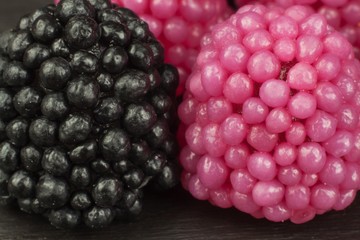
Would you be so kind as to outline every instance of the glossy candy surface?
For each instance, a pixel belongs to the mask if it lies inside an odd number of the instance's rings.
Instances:
[[[322,15],[314,14],[305,7],[293,6],[287,9],[271,8],[259,4],[244,6],[224,22],[214,26],[213,31],[205,38],[193,72],[187,81],[184,99],[177,110],[182,123],[178,136],[182,146],[180,161],[184,169],[182,176],[182,186],[198,199],[210,201],[213,205],[223,208],[235,207],[258,218],[263,217],[276,222],[289,220],[295,223],[304,223],[327,211],[344,209],[354,200],[356,190],[360,188],[359,107],[359,93],[360,62],[356,60],[352,45],[343,35],[333,29]]]
[[[360,59],[360,1],[358,0],[284,0],[262,0],[258,1],[240,0],[230,1],[238,7],[239,7],[256,2],[262,3],[275,8],[281,7],[284,8],[288,8],[294,5],[304,5],[308,12],[318,13],[324,16],[327,20],[329,25],[334,28],[346,37],[349,42],[354,46],[355,55]],[[286,14],[300,17],[301,13],[298,12],[298,9],[305,7],[298,7],[296,8],[290,8]],[[320,26],[321,22],[310,20],[308,24]]]
[[[92,228],[104,227],[116,219],[131,221],[141,213],[143,202],[143,190],[148,184],[158,190],[166,190],[176,185],[178,181],[177,153],[178,149],[175,139],[176,88],[179,82],[179,76],[175,67],[164,63],[163,49],[143,21],[128,9],[114,7],[108,0],[62,0],[57,6],[49,5],[23,17],[15,28],[0,34],[0,203],[18,205],[20,209],[28,213],[43,214],[56,228],[73,228],[82,223]]]

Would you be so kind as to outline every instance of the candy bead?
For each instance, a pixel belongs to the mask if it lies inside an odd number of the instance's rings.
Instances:
[[[351,105],[345,104],[341,106],[340,105],[339,109],[336,114],[338,123],[337,126],[340,129],[349,130],[347,131],[352,131],[356,129],[358,125],[359,121],[359,110],[355,107]]]
[[[147,2],[149,1],[145,0],[141,0],[133,1],[129,0],[125,0],[123,1],[124,7],[132,9],[137,12],[140,13],[146,12],[145,11],[145,9],[148,3]]]
[[[217,189],[222,186],[225,182],[228,176],[229,172],[227,167],[225,164],[222,159],[209,156],[205,156],[201,158],[200,158],[197,165],[197,172],[200,180],[203,186],[210,189]]]
[[[245,138],[247,133],[247,126],[244,121],[241,115],[239,114],[233,114],[231,115],[225,119],[221,125],[220,130],[222,134],[222,138],[226,144],[231,145],[237,145],[241,143]]]
[[[269,108],[268,107],[261,99],[257,98],[248,98],[244,103],[242,107],[242,111],[243,117],[246,123],[251,124],[257,124],[263,122],[266,118],[269,112]]]
[[[317,73],[315,68],[311,65],[305,62],[299,62],[289,70],[287,77],[287,81],[290,87],[297,90],[311,90],[315,88],[316,87],[317,79]]]
[[[246,194],[252,192],[253,189],[257,181],[247,170],[243,169],[237,169],[239,170],[234,170],[230,175],[230,179],[232,186],[234,190],[240,193]]]
[[[289,219],[291,215],[291,211],[287,206],[285,203],[282,202],[276,205],[267,207],[263,207],[262,211],[265,217],[266,218],[271,221],[276,222],[283,222]]]
[[[178,8],[178,1],[174,0],[168,0],[170,1],[164,0],[153,0],[155,1],[150,1],[150,9],[152,14],[156,17],[160,19],[166,19],[172,17],[176,12]],[[128,8],[132,9],[131,7]]]
[[[291,166],[286,166],[279,168],[277,179],[283,184],[287,186],[292,186],[297,184],[301,181],[302,175],[301,171],[298,167],[294,165],[289,165]]]
[[[207,200],[209,197],[209,192],[207,188],[202,184],[198,176],[194,175],[189,180],[188,185],[189,183],[188,188],[189,191],[192,195],[194,197],[197,199],[202,200]]]
[[[322,183],[329,185],[334,185],[334,186],[338,185],[344,181],[346,172],[345,171],[345,166],[344,162],[341,158],[337,158],[332,156],[328,156],[328,158],[323,169],[322,170],[319,174],[319,178]]]
[[[207,112],[208,120],[211,122],[217,123],[221,123],[225,118],[231,114],[233,110],[231,104],[226,98],[220,97],[216,98],[214,97],[209,99],[207,106]]]
[[[200,154],[204,154],[205,152],[204,143],[203,145],[202,127],[196,123],[193,123],[186,131],[185,135],[186,141],[190,148],[194,153]]]
[[[248,62],[247,69],[251,78],[256,82],[261,83],[269,79],[277,78],[280,72],[280,63],[276,56],[274,54],[267,50],[263,50],[255,53],[249,58]]]
[[[337,112],[342,104],[342,95],[339,88],[331,83],[327,82],[321,82],[323,83],[319,83],[317,87],[314,91],[316,98],[318,108],[327,112],[332,113]]]
[[[306,131],[305,127],[302,123],[298,122],[293,122],[293,123],[287,131],[286,131],[285,135],[286,139],[289,143],[294,145],[298,145],[302,144],[305,140],[306,136]]]
[[[360,131],[358,130],[357,129],[354,133],[354,146],[348,154],[344,156],[345,160],[346,160],[350,162],[356,162],[360,161]]]
[[[291,1],[285,1],[287,0],[281,2],[281,4],[279,0],[277,2],[278,4],[288,8],[285,10],[284,15],[289,17],[293,19],[298,23],[301,23],[308,17],[312,14],[313,14],[313,10],[306,5],[295,5],[289,4],[290,2]],[[285,6],[285,4],[288,4],[290,5],[286,6]]]
[[[261,208],[254,202],[254,201],[251,196],[252,195],[244,194],[240,193],[233,190],[232,191],[230,195],[232,203],[234,206],[234,207],[243,212],[248,213],[250,214],[255,212]]]
[[[209,94],[205,91],[201,81],[201,73],[199,72],[194,72],[189,78],[189,91],[200,101],[205,101],[209,99],[210,98]]]
[[[295,57],[296,51],[296,45],[294,40],[286,38],[279,38],[274,44],[274,52],[279,59],[280,60],[284,62],[288,62],[292,61]]]
[[[358,70],[360,66],[360,62],[356,59],[357,60],[346,59],[342,61],[342,72],[348,76],[349,76],[355,79],[358,77],[360,77]]]
[[[259,151],[266,152],[271,152],[274,148],[278,140],[278,134],[270,133],[266,128],[264,125],[253,125],[255,126],[251,127],[247,136],[247,141],[251,147],[252,147]]]
[[[354,200],[356,196],[356,190],[343,190],[341,191],[340,191],[338,200],[337,201],[332,208],[338,211],[342,210],[348,207]]]
[[[278,165],[282,166],[286,166],[290,165],[296,160],[297,154],[297,150],[295,146],[288,142],[283,142],[276,146],[275,150],[274,151],[274,159]]]
[[[197,164],[199,159],[200,159],[200,156],[191,151],[191,149],[187,146],[183,148],[180,153],[179,160],[184,169],[185,170],[190,173],[196,173]]]
[[[315,97],[312,95],[306,92],[298,92],[298,93],[291,97],[288,103],[288,108],[291,114],[295,117],[300,119],[304,119],[308,118],[313,115],[315,111],[317,106],[317,102]]]
[[[276,166],[276,164],[273,159],[271,155],[267,153],[263,153],[259,152],[251,155],[248,159],[247,167],[250,173],[255,177],[260,180],[264,181],[268,181],[272,180],[275,176],[277,171]]]
[[[272,8],[274,9],[270,9],[267,13],[265,13],[264,17],[267,23],[268,24],[275,19],[279,17],[283,14],[283,9],[279,8]]]
[[[210,122],[208,118],[207,105],[207,103],[200,103],[197,108],[196,110],[196,114],[195,118],[197,123],[198,123],[202,126],[205,126]]]
[[[242,42],[245,47],[252,53],[263,50],[267,50],[271,49],[274,41],[273,37],[265,30],[263,29],[260,29],[252,31],[245,35]]]
[[[290,95],[290,89],[288,85],[286,82],[279,80],[271,79],[273,80],[268,80],[261,85],[259,93],[260,99],[267,105],[271,107],[282,107],[286,105],[289,99]]]
[[[241,37],[240,31],[238,31],[236,27],[230,25],[224,24],[219,24],[215,26],[214,27],[214,28],[211,34],[212,34],[213,43],[217,48],[221,48],[222,45],[229,45],[237,43],[240,41]]]
[[[293,211],[291,218],[290,216],[290,221],[296,224],[301,224],[312,220],[316,215],[316,210],[312,207],[310,206],[306,208],[305,209]]]
[[[359,188],[360,180],[360,169],[359,165],[351,162],[346,162],[345,165],[345,170],[346,174],[344,179],[342,183],[340,184],[340,188],[346,190],[354,189],[358,189]]]
[[[323,48],[323,44],[320,38],[315,36],[309,35],[303,35],[298,38],[296,43],[297,51],[296,58],[298,61],[305,62],[311,64],[316,61],[321,54],[322,54]]]
[[[320,144],[313,142],[307,142],[299,146],[298,150],[298,154],[297,161],[300,168],[306,173],[318,173],[324,167],[326,160],[326,154],[324,149]]]
[[[354,143],[354,138],[352,134],[350,132],[342,130],[339,130],[329,139],[325,142],[323,144],[324,147],[327,152],[332,155],[336,157],[341,157],[345,155],[350,152],[353,147]]]
[[[221,136],[221,132],[220,127],[218,124],[210,123],[203,128],[202,132],[202,136],[203,144],[205,149],[211,156],[218,157],[223,156],[226,150],[226,144],[222,138]]]
[[[258,13],[254,12],[247,12],[245,13],[240,13],[237,17],[236,25],[238,29],[239,29],[245,33],[251,32],[258,29],[264,29],[266,25],[266,24],[264,20]]]
[[[234,169],[245,168],[247,164],[247,159],[250,154],[250,151],[248,146],[244,144],[238,144],[240,145],[229,147],[227,150],[224,156],[225,161],[226,163],[229,167]]]
[[[229,71],[235,72],[236,71],[242,71],[246,69],[246,64],[248,60],[249,56],[248,50],[243,46],[240,44],[234,43],[222,49],[220,53],[219,54],[220,58],[220,62],[225,69]]]
[[[254,85],[250,78],[246,75],[242,73],[234,73],[229,77],[225,83],[223,93],[226,98],[233,103],[237,104],[241,104],[246,100],[253,94],[254,90]],[[237,59],[239,58],[234,58]]]
[[[194,22],[203,20],[201,18],[205,16],[201,16],[202,10],[202,8],[201,3],[205,5],[206,3],[205,1],[201,2],[194,2],[190,0],[182,0],[180,4],[180,11],[181,13],[187,21]]]
[[[337,119],[331,115],[325,112],[320,110],[316,110],[314,114],[306,120],[306,124],[305,124],[307,135],[314,141],[320,142],[324,141],[328,139],[335,134],[337,123]]]
[[[205,30],[203,26],[200,24],[193,24],[192,26],[188,26],[189,28],[188,32],[189,34],[188,39],[186,39],[186,45],[189,47],[194,48],[192,47],[197,47],[199,42],[201,42],[201,39],[204,34],[205,34]]]
[[[272,35],[277,39],[282,38],[288,38],[293,39],[297,37],[298,35],[298,26],[296,22],[292,18],[284,16],[282,16],[275,19],[275,20],[270,23],[269,30]]]
[[[198,101],[195,99],[187,99],[181,103],[178,108],[178,115],[180,119],[181,117],[181,121],[188,125],[194,122],[195,121],[196,113],[196,109],[198,105]]]
[[[302,178],[301,183],[306,186],[310,187],[316,184],[318,180],[318,174],[304,174]]]
[[[289,208],[293,210],[297,210],[304,209],[309,205],[310,199],[310,189],[307,187],[300,184],[299,185],[291,186],[286,187],[285,196],[286,203]]]
[[[219,53],[218,49],[208,47],[204,47],[203,51],[200,52],[196,60],[196,63],[199,65],[203,65],[212,61],[214,61],[219,57]],[[204,38],[205,40],[205,37]]]
[[[329,24],[335,28],[337,29],[340,28],[341,24],[341,15],[339,11],[336,10],[338,9],[325,5],[323,6],[321,6],[318,10],[319,13],[325,17],[328,23]]]
[[[266,127],[269,132],[274,133],[279,133],[284,132],[288,129],[290,128],[292,121],[291,116],[286,109],[282,108],[274,108],[273,111],[272,109],[266,119]]]
[[[342,94],[344,100],[347,101],[351,100],[354,96],[357,89],[357,88],[355,84],[354,79],[344,74],[339,74],[332,82],[338,87]]]
[[[206,92],[211,96],[220,96],[222,93],[223,86],[227,78],[227,73],[218,61],[208,63],[202,68],[201,73],[201,82]]]
[[[324,54],[318,59],[315,65],[315,67],[318,73],[319,79],[321,81],[329,81],[337,76],[341,69],[341,64],[340,59],[336,56],[332,54]]]
[[[321,184],[314,186],[311,191],[311,202],[312,206],[318,209],[324,210],[328,210],[332,208],[337,201],[339,196],[338,189],[332,186]]]
[[[355,1],[350,1],[348,5],[345,6],[342,10],[343,16],[347,23],[352,24],[357,24],[360,20],[357,14],[360,12],[360,5]],[[349,14],[353,15],[354,17],[355,18],[350,17]]]
[[[186,190],[189,191],[189,183],[190,179],[192,176],[192,174],[185,171],[184,170],[181,174],[180,178],[182,187]]]
[[[272,206],[277,204],[282,201],[282,200],[284,196],[284,187],[281,183],[276,180],[275,180],[268,182],[264,182],[260,181],[256,183],[253,189],[252,194],[254,202],[260,206]]]
[[[322,15],[318,14],[315,14],[311,15],[305,19],[304,19],[300,25],[300,33],[304,35],[311,35],[319,37],[323,37],[326,33],[327,29],[327,24],[326,20]]]
[[[232,207],[232,204],[230,198],[230,188],[226,186],[216,190],[212,190],[209,192],[210,196],[210,201],[211,199],[212,203],[221,208],[228,208]]]
[[[185,47],[181,45],[175,45],[168,49],[169,53],[168,61],[170,61],[174,64],[178,64],[190,60],[185,58],[189,57],[187,56]]]
[[[150,15],[145,14],[141,16],[141,18],[142,20],[148,23],[149,27],[153,33],[155,37],[159,37],[163,30],[163,23],[161,21]]]
[[[352,104],[357,107],[360,106],[360,91],[356,91],[353,98],[351,100],[351,104]]]
[[[353,58],[354,54],[352,49],[352,45],[346,40],[346,38],[339,33],[335,32],[330,34],[324,38],[324,51],[335,55],[341,59],[349,59]]]

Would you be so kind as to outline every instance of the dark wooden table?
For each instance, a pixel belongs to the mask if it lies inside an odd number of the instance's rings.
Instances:
[[[335,239],[350,240],[360,239],[360,201],[359,197],[352,206],[345,211],[339,212],[331,212],[318,217],[309,223],[301,225],[296,225],[289,223],[271,223],[265,220],[257,220],[250,217],[233,209],[224,210],[212,207],[209,203],[194,200],[184,191],[179,187],[165,194],[155,195],[147,194],[143,214],[138,221],[130,224],[116,223],[106,229],[98,230],[90,230],[83,228],[70,231],[57,230],[50,226],[47,221],[39,217],[26,214],[14,209],[0,208],[0,240],[17,239],[63,239],[67,240],[84,239],[88,240],[95,239],[105,240],[110,239],[122,240],[127,239],[235,239],[251,240],[256,239],[274,239],[279,240],[302,239],[310,240],[321,239],[331,240]],[[44,0],[0,0],[0,32],[15,25],[20,16],[48,2]]]

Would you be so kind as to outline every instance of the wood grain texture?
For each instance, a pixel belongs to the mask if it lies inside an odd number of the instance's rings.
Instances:
[[[138,221],[130,224],[116,223],[106,229],[98,230],[91,230],[84,228],[69,231],[57,230],[50,226],[47,221],[40,217],[26,214],[12,208],[0,208],[0,240],[27,239],[31,240],[39,239],[43,240],[54,239],[77,240],[93,240],[100,239],[104,240],[147,239],[151,240],[172,239],[202,239],[210,240],[214,239],[273,240],[307,239],[312,240],[324,239],[329,240],[341,239],[345,240],[360,239],[360,199],[358,198],[352,206],[345,211],[339,212],[331,212],[318,217],[309,223],[301,225],[296,225],[289,223],[271,223],[265,220],[256,220],[247,215],[232,209],[225,210],[212,207],[209,203],[194,200],[184,191],[179,187],[170,192],[158,195],[147,194],[143,214]],[[0,32],[15,25],[20,16],[48,2],[44,0],[0,0]]]

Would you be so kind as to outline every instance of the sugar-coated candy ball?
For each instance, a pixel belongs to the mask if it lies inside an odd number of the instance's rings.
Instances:
[[[152,184],[152,189],[164,190],[174,187],[179,181],[179,168],[177,159],[178,147],[176,140],[177,123],[176,118],[177,99],[176,92],[179,81],[179,75],[176,67],[164,62],[163,47],[149,30],[145,22],[129,9],[116,7],[110,0],[60,0],[57,5],[49,4],[23,17],[13,29],[0,34],[0,205],[17,205],[23,211],[44,216],[55,228],[74,228],[81,224],[91,228],[105,227],[116,219],[131,221],[141,213],[144,188]],[[231,103],[224,97],[219,97],[209,106],[214,119],[220,120],[214,129],[209,125],[209,136],[220,134],[220,129],[227,129],[228,138],[236,136],[238,143],[245,137],[245,126],[240,115],[229,119],[229,123],[222,126],[220,116],[226,116],[232,112]],[[215,157],[210,157],[215,182],[208,178],[206,168],[199,177],[208,181],[206,186],[217,188],[228,178],[227,166]],[[196,156],[190,151],[183,151],[181,161],[189,164],[188,169],[196,172],[197,166],[191,165]],[[153,8],[164,17],[171,12],[172,3],[165,13],[157,11],[171,1],[157,1]],[[220,204],[226,204],[221,199],[222,192],[215,189],[212,195]],[[226,142],[209,141],[205,147],[209,148]],[[228,107],[225,112],[219,105]],[[219,176],[223,177],[222,181],[217,180]],[[232,130],[238,130],[233,135]]]
[[[197,199],[210,201],[213,205],[223,208],[234,207],[257,218],[264,217],[271,221],[280,222],[288,220],[297,224],[309,221],[317,215],[332,210],[341,210],[349,206],[354,199],[355,192],[360,188],[360,127],[359,123],[360,95],[360,64],[349,41],[331,26],[332,22],[309,7],[294,4],[286,8],[255,4],[241,8],[227,20],[215,26],[205,38],[192,73],[187,80],[183,100],[178,109],[178,114],[182,123],[178,135],[183,140],[179,163],[183,166],[182,185]],[[339,3],[331,7],[350,11]],[[345,0],[343,4],[355,4]],[[321,1],[327,5],[332,1]],[[306,1],[290,1],[298,3]]]

